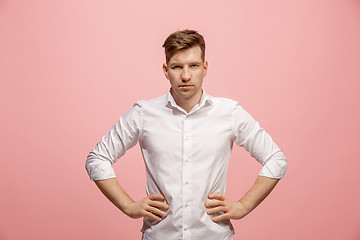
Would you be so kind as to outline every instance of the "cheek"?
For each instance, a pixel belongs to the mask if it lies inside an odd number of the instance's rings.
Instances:
[[[169,71],[168,75],[168,79],[171,81],[176,81],[177,77],[178,76],[174,73],[170,73]]]
[[[198,82],[201,82],[205,76],[206,75],[202,72],[200,73],[198,73],[195,75]]]
[[[175,76],[169,75],[168,79],[171,85],[174,85],[176,83],[176,79],[173,77]]]

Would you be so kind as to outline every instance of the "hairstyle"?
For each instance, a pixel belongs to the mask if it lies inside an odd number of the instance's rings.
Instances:
[[[165,41],[162,47],[166,48],[165,49],[166,63],[168,63],[172,56],[177,52],[181,50],[190,48],[194,46],[199,46],[201,50],[201,56],[203,61],[205,61],[205,42],[203,36],[198,33],[197,31],[193,30],[186,29],[181,31],[177,31],[168,36],[168,37]]]

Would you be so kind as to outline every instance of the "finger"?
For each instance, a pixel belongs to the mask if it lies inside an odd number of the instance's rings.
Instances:
[[[206,213],[209,214],[217,213],[222,212],[227,212],[227,211],[226,207],[220,206],[218,207],[206,209]]]
[[[225,213],[223,214],[222,214],[212,218],[212,221],[216,222],[217,221],[226,220],[224,219],[229,219],[228,215],[229,214]]]
[[[148,204],[151,206],[158,208],[165,209],[167,210],[169,207],[169,205],[168,204],[164,202],[154,201],[150,200]]]
[[[225,200],[225,198],[221,193],[212,193],[208,195],[208,198],[210,199],[214,199],[223,200],[221,201]]]
[[[167,216],[167,212],[154,207],[148,206],[145,210],[154,214],[155,214],[159,216],[165,217]]]
[[[212,200],[214,201],[209,201],[205,202],[205,207],[210,208],[220,206],[224,206],[224,202],[222,201],[216,200]]]
[[[160,221],[163,219],[161,217],[154,214],[150,212],[146,211],[145,216],[146,217],[148,217],[155,220]]]
[[[164,201],[166,200],[164,196],[161,194],[152,194],[147,197],[151,200],[158,201]]]

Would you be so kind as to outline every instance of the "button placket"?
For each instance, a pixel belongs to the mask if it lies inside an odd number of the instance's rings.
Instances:
[[[189,223],[191,222],[191,208],[189,207],[191,202],[191,165],[189,159],[192,146],[191,143],[191,119],[188,115],[184,120],[183,125],[183,174],[182,178],[183,188],[182,202],[183,222],[183,235],[184,239],[188,239],[190,235]]]

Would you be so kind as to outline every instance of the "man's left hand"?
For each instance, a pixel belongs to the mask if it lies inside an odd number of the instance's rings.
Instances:
[[[213,221],[218,221],[226,219],[240,219],[242,218],[250,212],[243,204],[241,201],[236,202],[226,199],[222,194],[218,193],[213,193],[208,195],[209,200],[210,199],[214,199],[215,200],[205,202],[205,205],[207,214],[219,213],[221,214],[217,216],[212,218]]]

